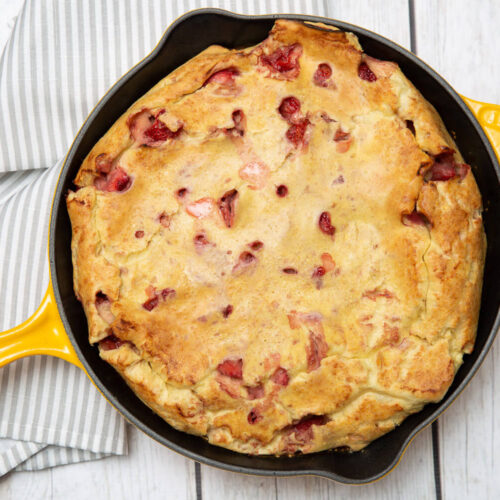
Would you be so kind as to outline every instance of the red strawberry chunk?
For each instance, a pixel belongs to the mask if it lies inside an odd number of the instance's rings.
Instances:
[[[358,70],[358,76],[362,79],[369,82],[373,82],[377,80],[376,76],[364,61],[359,65]]]
[[[206,246],[210,244],[209,240],[207,239],[205,234],[203,233],[198,233],[193,239],[196,251],[200,254]]]
[[[327,355],[328,349],[328,344],[327,344],[323,333],[316,333],[310,330],[309,335],[309,344],[306,348],[307,362],[307,371],[309,372],[318,369],[320,366],[321,360]]]
[[[280,197],[286,197],[288,193],[288,189],[286,185],[279,185],[276,189],[276,194]]]
[[[160,294],[162,299],[165,300],[168,298],[175,297],[176,293],[177,292],[173,289],[169,288],[165,288],[161,290]]]
[[[262,384],[258,384],[258,385],[251,387],[247,387],[248,397],[251,400],[259,399],[265,396],[265,390],[263,385]]]
[[[275,384],[283,386],[287,386],[289,382],[289,378],[287,370],[279,366],[271,376],[271,379]]]
[[[113,335],[111,335],[99,341],[99,345],[102,350],[105,351],[113,350],[118,348],[126,342]]]
[[[111,170],[113,165],[113,161],[107,154],[103,153],[98,155],[95,159],[96,171],[102,174],[108,174]]]
[[[203,87],[210,83],[214,83],[222,85],[231,85],[234,83],[235,77],[240,75],[239,69],[232,67],[215,72],[204,82]]]
[[[222,313],[224,318],[228,318],[231,313],[232,315],[232,313],[234,309],[232,305],[230,304],[223,309]]]
[[[272,53],[268,55],[260,55],[260,63],[267,67],[272,72],[277,72],[289,78],[296,78],[300,71],[299,58],[302,53],[302,48],[300,44],[296,43],[294,45],[279,47]]]
[[[228,377],[236,379],[242,379],[243,360],[240,358],[238,359],[227,359],[225,360],[217,366],[217,371],[222,375],[228,376]]]
[[[148,311],[152,311],[158,304],[159,303],[159,299],[156,295],[155,297],[149,299],[142,304],[142,307]]]
[[[218,203],[219,209],[225,224],[228,228],[232,227],[233,223],[234,223],[236,199],[238,198],[238,192],[236,189],[232,189],[224,194],[220,199]]]
[[[168,228],[170,227],[170,216],[164,212],[162,212],[159,216],[158,221],[159,219],[159,222],[163,227]]]
[[[402,214],[402,223],[407,226],[417,225],[424,226],[429,226],[431,225],[429,220],[423,213],[419,212],[415,209],[409,214]]]
[[[350,137],[350,133],[342,131],[340,127],[336,132],[334,137],[334,141],[336,142],[345,141],[349,139]]]
[[[253,408],[249,413],[247,419],[249,423],[253,425],[254,424],[262,420],[263,417],[262,416],[256,408]]]
[[[454,158],[454,150],[448,149],[445,151],[435,156],[433,165],[425,172],[424,179],[427,181],[447,181],[457,177],[463,179],[467,174],[470,169],[470,166],[466,164],[457,164]]]
[[[332,70],[329,64],[325,63],[320,63],[313,76],[313,80],[316,85],[322,87],[327,87],[328,85],[327,80],[332,76]]]
[[[304,118],[299,121],[291,125],[287,131],[286,134],[287,139],[297,148],[303,142],[307,127],[311,122],[306,118]]]
[[[326,270],[323,266],[319,266],[315,268],[312,274],[312,278],[315,278],[324,276],[326,274]]]
[[[311,415],[313,416],[307,416],[303,418],[297,423],[293,425],[292,430],[296,437],[298,441],[306,442],[310,441],[314,438],[312,427],[314,425],[325,425],[327,422],[327,418],[324,416]]]
[[[318,223],[320,230],[324,233],[333,236],[335,233],[336,229],[331,223],[331,217],[329,213],[327,212],[322,212],[320,215]]]
[[[144,231],[140,230],[139,230],[135,232],[135,237],[139,239],[144,237]]]
[[[289,121],[292,116],[296,113],[300,111],[301,106],[300,102],[295,96],[290,96],[283,99],[278,109],[278,110],[281,115],[285,120]]]
[[[252,250],[257,251],[261,250],[262,249],[264,245],[262,241],[257,240],[249,244],[249,246]]]
[[[127,173],[120,167],[116,167],[116,168],[112,170],[104,177],[99,177],[95,179],[94,184],[96,188],[102,191],[111,192],[122,192],[129,188],[131,184],[131,180]]]
[[[148,129],[144,132],[145,136],[150,138],[153,143],[166,141],[167,139],[176,137],[181,133],[182,128],[180,128],[174,132],[169,129],[164,123],[159,120],[155,120],[154,124]]]
[[[166,124],[159,119],[160,115],[165,114],[165,109],[158,111],[155,116],[149,109],[145,109],[129,117],[128,122],[131,137],[140,145],[144,145],[152,147],[160,146],[165,140],[176,138],[182,131],[182,125],[175,132],[168,128]]]

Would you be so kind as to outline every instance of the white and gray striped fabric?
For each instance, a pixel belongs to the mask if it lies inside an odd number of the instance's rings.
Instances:
[[[26,319],[37,307],[49,282],[46,249],[50,203],[62,160],[76,132],[100,97],[125,72],[153,48],[168,25],[185,12],[200,7],[217,7],[237,12],[254,14],[296,12],[327,16],[325,2],[318,0],[261,0],[249,3],[244,0],[209,1],[183,0],[26,0],[0,61],[0,329],[5,330]],[[127,452],[125,422],[105,401],[80,370],[58,359],[39,356],[18,361],[0,370],[0,439],[0,476],[11,470],[34,470],[62,464],[95,459]]]

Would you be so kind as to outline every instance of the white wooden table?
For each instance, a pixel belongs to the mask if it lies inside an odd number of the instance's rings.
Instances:
[[[495,394],[495,387],[500,388],[500,369],[495,367],[500,361],[500,347],[497,342],[476,376],[455,404],[432,427],[425,430],[414,440],[396,470],[375,484],[355,487],[340,485],[324,479],[308,477],[281,479],[243,476],[199,465],[161,446],[134,428],[129,426],[129,455],[35,472],[15,473],[0,480],[0,499],[40,498],[101,499],[135,498],[216,499],[252,499],[352,498],[399,499],[403,498],[500,499],[500,394]],[[458,92],[476,99],[500,104],[500,0],[322,0],[329,17],[357,24],[381,34],[412,50],[444,76]],[[13,19],[24,0],[0,0],[0,48],[4,44],[13,25]],[[269,12],[281,12],[279,0],[264,2]]]

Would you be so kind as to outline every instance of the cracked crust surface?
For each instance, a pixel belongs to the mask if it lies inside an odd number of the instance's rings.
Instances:
[[[211,47],[166,77],[133,105],[111,128],[84,160],[67,200],[73,231],[72,247],[75,291],[87,314],[90,343],[98,343],[102,358],[112,365],[145,403],[177,429],[206,437],[211,443],[244,453],[275,454],[307,453],[344,446],[357,451],[399,424],[407,416],[444,397],[465,354],[472,352],[478,315],[485,248],[480,195],[474,179],[437,113],[394,64],[365,56],[354,35],[279,20],[264,43],[241,51]],[[436,164],[446,162],[453,175],[447,180],[433,180]],[[147,126],[164,131],[157,136]]]

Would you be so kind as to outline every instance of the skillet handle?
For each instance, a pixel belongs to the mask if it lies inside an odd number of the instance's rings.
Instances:
[[[471,110],[478,120],[489,140],[496,154],[499,161],[500,161],[500,105],[491,104],[485,103],[461,96],[464,101]]]
[[[61,358],[83,369],[82,365],[66,333],[59,314],[53,290],[52,281],[50,281],[44,297],[40,305],[31,317],[21,324],[9,330],[0,333],[0,367],[23,357],[33,355],[49,355]]]

